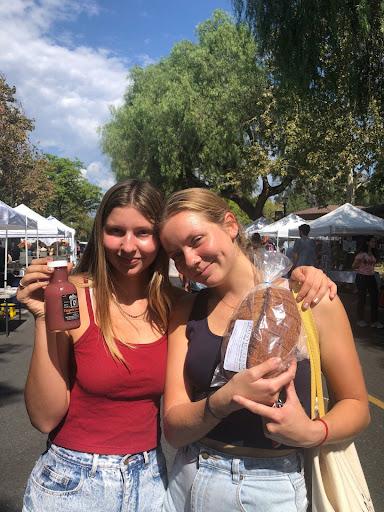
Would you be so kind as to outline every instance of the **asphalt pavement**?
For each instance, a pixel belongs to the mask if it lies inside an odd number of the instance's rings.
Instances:
[[[0,475],[0,512],[21,512],[24,489],[28,476],[37,458],[45,446],[46,436],[38,432],[31,426],[24,407],[23,390],[33,343],[33,320],[29,313],[23,310],[21,323],[12,321],[10,334],[7,338],[4,332],[0,331]],[[351,294],[341,294],[341,298],[349,314],[369,393],[372,401],[370,405],[372,419],[370,427],[357,439],[356,443],[375,507],[376,512],[384,512],[384,488],[383,484],[384,466],[384,434],[383,430],[384,406],[384,383],[383,379],[384,359],[384,330],[355,327],[354,315],[356,295]],[[167,448],[168,461],[172,458],[172,451]],[[381,321],[384,321],[384,310],[380,310]],[[0,330],[5,328],[0,324]]]

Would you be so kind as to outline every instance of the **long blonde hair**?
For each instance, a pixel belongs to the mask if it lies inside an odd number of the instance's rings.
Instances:
[[[112,270],[106,257],[103,242],[103,230],[108,217],[114,208],[120,207],[131,206],[138,210],[144,217],[154,225],[155,234],[158,238],[159,223],[164,203],[162,194],[148,182],[137,180],[128,180],[116,184],[106,192],[98,209],[95,218],[90,238],[80,262],[74,273],[86,273],[92,280],[96,301],[96,309],[95,313],[96,321],[101,330],[106,344],[112,356],[124,363],[124,359],[116,344],[114,330],[110,314],[110,305],[115,293],[115,288],[112,278]],[[169,259],[160,244],[159,252],[150,268],[152,274],[148,286],[148,317],[162,333],[167,330],[170,307],[170,284],[168,274]]]
[[[231,212],[236,220],[238,227],[238,234],[236,238],[236,242],[241,250],[249,257],[251,245],[246,238],[242,227],[234,214],[225,200],[212,191],[204,188],[189,188],[173,193],[167,200],[163,212],[160,225],[162,225],[171,217],[183,211],[188,211],[200,214],[207,220],[220,226],[224,225],[226,213]]]

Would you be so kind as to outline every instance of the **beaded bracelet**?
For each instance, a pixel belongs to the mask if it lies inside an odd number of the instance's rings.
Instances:
[[[210,400],[211,396],[217,391],[213,391],[207,396],[205,405],[205,409],[215,418],[219,420],[223,420],[226,416],[218,416],[212,409],[210,404]]]
[[[318,421],[322,423],[324,425],[325,429],[325,434],[321,442],[314,446],[316,446],[317,447],[323,445],[324,443],[327,439],[329,434],[329,430],[328,425],[325,420],[324,420],[321,418],[315,418],[314,421]]]

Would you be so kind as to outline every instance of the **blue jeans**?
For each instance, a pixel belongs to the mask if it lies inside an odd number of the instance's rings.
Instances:
[[[307,510],[307,502],[306,489],[303,472],[303,461],[300,452],[295,452],[286,457],[267,458],[254,458],[248,457],[236,458],[206,447],[197,442],[182,449],[177,453],[164,503],[163,512],[231,512],[235,511],[248,512],[303,512]]]
[[[24,498],[23,512],[159,512],[163,502],[167,482],[165,458],[160,448],[132,455],[101,455],[72,451],[52,444],[49,449],[40,456],[29,478]]]

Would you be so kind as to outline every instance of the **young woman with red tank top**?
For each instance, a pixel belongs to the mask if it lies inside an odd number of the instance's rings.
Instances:
[[[313,307],[313,316],[319,333],[322,367],[334,404],[321,421],[312,421],[308,415],[310,402],[310,367],[308,359],[298,362],[292,361],[289,368],[276,376],[267,378],[272,371],[280,370],[281,361],[274,358],[235,374],[231,379],[219,388],[212,386],[211,382],[221,358],[222,338],[232,314],[253,285],[261,284],[260,275],[246,254],[238,222],[225,201],[211,191],[200,189],[189,189],[172,194],[165,205],[160,234],[161,242],[178,269],[187,278],[204,284],[206,288],[197,295],[184,297],[172,311],[170,321],[166,384],[164,398],[164,429],[167,440],[178,449],[162,512],[232,512],[236,511],[303,512],[307,510],[307,500],[303,469],[302,448],[332,443],[353,437],[369,423],[368,401],[363,377],[347,317],[339,300],[330,301],[327,295]],[[281,389],[285,390],[285,402],[275,407]]]
[[[36,318],[35,343],[25,390],[26,405],[32,424],[41,431],[49,434],[47,451],[38,460],[30,476],[24,498],[23,512],[102,512],[134,511],[141,512],[158,512],[161,508],[167,481],[165,460],[160,445],[159,406],[164,386],[167,344],[166,334],[168,313],[173,294],[168,279],[168,260],[158,241],[157,227],[163,204],[161,194],[148,183],[132,180],[116,185],[106,193],[96,215],[90,240],[72,281],[76,285],[80,308],[81,326],[69,332],[53,333],[47,332],[44,314],[43,292],[50,275],[46,259],[34,260],[27,270],[18,292],[18,299],[26,305]]]
[[[168,260],[158,240],[158,225],[163,206],[160,193],[148,183],[132,180],[115,185],[105,195],[96,215],[90,240],[72,280],[77,287],[81,319],[80,328],[64,333],[47,333],[44,315],[43,289],[47,286],[50,274],[46,259],[33,260],[21,282],[17,296],[36,317],[35,343],[25,390],[26,405],[32,424],[41,431],[48,433],[48,449],[37,462],[29,478],[24,498],[24,512],[160,512],[166,484],[166,467],[160,444],[159,405],[164,386],[167,344],[166,332],[170,305],[185,292],[170,288],[168,277]],[[307,268],[296,270],[295,278],[304,281],[302,292],[310,302],[315,295],[322,296],[329,289],[327,280],[317,269]]]

